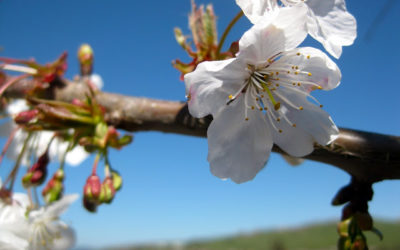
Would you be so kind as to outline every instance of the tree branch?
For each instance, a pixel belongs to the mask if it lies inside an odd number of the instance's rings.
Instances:
[[[333,143],[327,146],[316,145],[313,153],[303,158],[333,165],[345,171],[359,180],[372,183],[387,179],[400,179],[400,137],[340,128],[340,135]],[[100,104],[106,108],[106,119],[108,123],[120,129],[134,132],[141,131],[157,131],[195,136],[206,137],[208,126],[212,120],[211,116],[199,119],[193,117],[189,114],[187,105],[182,102],[167,101],[125,96],[117,94],[102,92],[98,92],[96,98]],[[82,99],[88,91],[86,85],[79,82],[60,81],[53,84],[46,94],[46,98],[69,102],[74,98]],[[32,84],[27,80],[23,80],[6,90],[5,96],[13,98],[23,98]],[[275,144],[272,151],[284,154]]]

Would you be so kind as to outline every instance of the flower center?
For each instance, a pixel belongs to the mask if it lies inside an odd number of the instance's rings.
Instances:
[[[47,223],[42,221],[33,224],[29,241],[33,246],[37,246],[40,248],[39,246],[44,247],[47,249],[51,249],[51,247],[53,244],[55,239],[61,238],[61,235],[59,231],[50,230],[52,229],[45,224]]]
[[[277,56],[268,60],[268,64],[259,66],[248,65],[249,77],[244,83],[242,88],[234,95],[229,95],[227,105],[243,94],[243,96],[246,107],[245,112],[245,120],[249,121],[248,113],[257,110],[261,111],[269,120],[271,125],[277,132],[282,133],[280,122],[283,121],[293,127],[297,126],[288,116],[289,112],[295,112],[304,110],[303,106],[296,105],[289,97],[288,93],[302,96],[313,100],[322,107],[316,99],[309,94],[310,91],[323,88],[310,80],[311,73],[300,69],[295,65],[283,65],[277,66],[274,62],[278,60]],[[293,55],[298,57],[300,52]],[[307,56],[308,60],[311,57]]]

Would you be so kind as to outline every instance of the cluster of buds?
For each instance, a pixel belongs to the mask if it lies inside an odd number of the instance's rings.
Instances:
[[[177,28],[174,29],[175,37],[178,43],[188,54],[193,60],[189,63],[184,63],[178,59],[172,62],[173,66],[174,67],[181,72],[181,80],[185,74],[195,70],[198,64],[204,61],[221,60],[231,58],[236,54],[238,48],[237,43],[233,43],[228,51],[223,53],[219,53],[218,48],[218,40],[216,24],[216,18],[212,4],[207,5],[205,11],[203,4],[198,8],[192,0],[192,11],[189,16],[189,26],[192,33],[192,36],[196,51],[192,50],[191,44],[187,41],[187,37],[183,34],[181,29]]]
[[[366,250],[368,249],[367,245],[366,238],[362,232],[362,230],[359,225],[356,217],[352,217],[340,222],[338,225],[338,232],[340,236],[338,244],[338,249],[343,250]]]
[[[83,194],[84,192],[83,199],[83,204],[86,209],[91,212],[96,212],[98,206],[104,203],[111,203],[115,196],[116,191],[118,191],[122,186],[122,179],[120,175],[116,172],[112,171],[110,175],[105,178],[102,183],[98,175],[94,174],[89,176],[84,187]]]
[[[372,200],[373,195],[372,184],[359,181],[352,177],[351,183],[340,189],[332,201],[332,205],[339,205],[346,204],[343,209],[341,221],[338,225],[339,240],[338,245],[338,249],[349,250],[361,250],[368,249],[366,239],[362,231],[370,231],[378,235],[382,241],[383,236],[377,229],[373,227],[373,220],[368,211],[368,201]]]
[[[58,200],[62,197],[63,192],[64,188],[63,184],[64,178],[64,170],[60,167],[54,174],[53,176],[42,191],[42,195],[44,199],[48,204]]]
[[[88,152],[92,152],[99,149],[104,149],[108,147],[117,148],[115,149],[120,149],[124,146],[129,144],[132,140],[132,135],[125,135],[121,137],[119,132],[112,126],[107,125],[105,122],[99,122],[96,126],[94,135],[90,136],[82,137],[79,142],[79,144],[85,147]]]
[[[26,188],[37,186],[41,185],[44,181],[47,175],[47,166],[49,162],[48,150],[46,150],[38,159],[36,163],[35,163],[28,169],[27,173],[23,176],[22,181],[23,186]]]

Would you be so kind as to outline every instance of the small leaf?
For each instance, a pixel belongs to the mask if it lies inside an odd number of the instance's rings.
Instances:
[[[371,232],[378,236],[381,241],[382,241],[384,237],[383,238],[383,233],[379,230],[377,228],[373,227],[371,230]]]

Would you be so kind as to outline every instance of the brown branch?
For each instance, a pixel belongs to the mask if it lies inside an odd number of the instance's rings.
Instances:
[[[400,137],[341,128],[339,137],[331,144],[327,146],[316,145],[313,153],[303,158],[333,165],[347,172],[359,180],[367,182],[375,182],[387,179],[400,179]],[[186,104],[182,102],[166,101],[126,96],[103,92],[99,92],[96,97],[99,103],[106,108],[106,121],[118,128],[134,132],[151,130],[195,136],[206,137],[207,128],[211,121],[211,116],[200,119],[193,118],[189,113]],[[68,102],[75,98],[84,98],[87,88],[85,84],[67,82],[67,84],[61,82],[49,91],[47,98]],[[6,97],[23,98],[30,81],[24,80],[8,89],[5,93]],[[285,153],[275,145],[272,151],[280,153]]]

